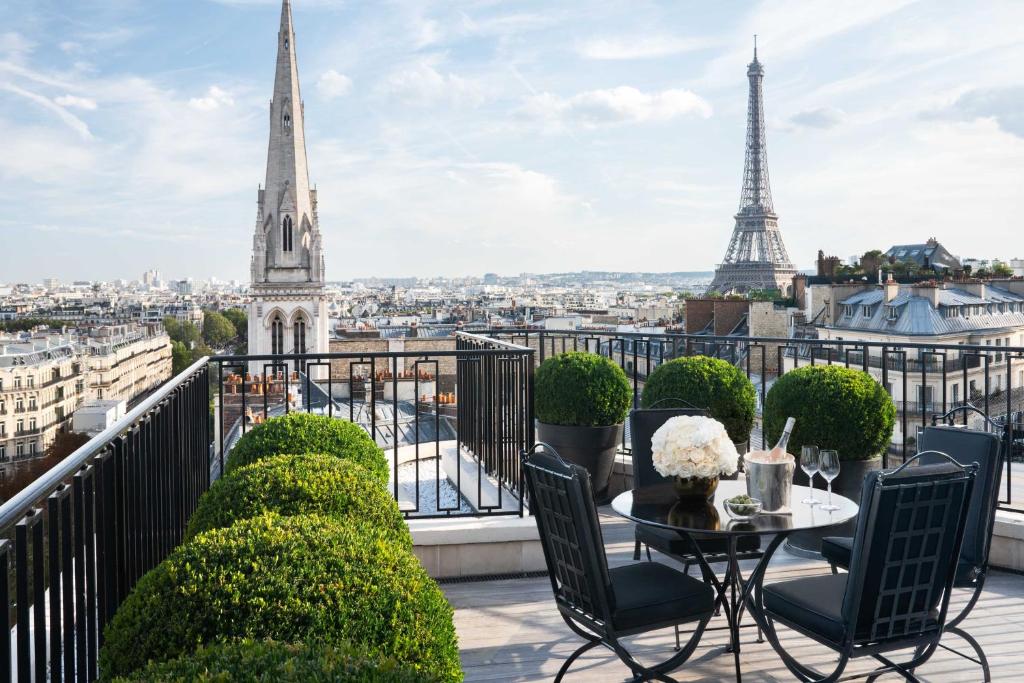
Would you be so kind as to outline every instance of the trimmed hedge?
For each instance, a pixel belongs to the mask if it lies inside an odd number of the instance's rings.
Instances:
[[[152,661],[163,662],[194,651],[197,646],[245,638],[314,643],[350,643],[374,657],[389,657],[415,671],[432,673],[442,681],[462,681],[452,610],[441,591],[409,550],[396,547],[390,533],[369,526],[355,526],[317,515],[285,517],[269,514],[237,522],[230,528],[209,531],[178,547],[165,561],[143,576],[106,627],[99,669],[103,678],[128,675]]]
[[[368,683],[428,683],[437,679],[427,674],[414,672],[403,668],[392,660],[378,661],[367,657],[351,646],[289,644],[273,641],[246,640],[200,647],[195,653],[167,662],[151,664],[141,671],[127,677],[115,679],[117,683],[168,683],[182,681],[196,681],[208,683],[263,683],[267,681],[279,681],[285,683],[333,683],[337,682]]]
[[[768,443],[774,443],[779,438],[787,418],[791,416],[796,419],[788,450],[798,456],[802,445],[812,444],[827,449],[837,449],[841,460],[868,460],[880,455],[890,442],[893,433],[896,411],[894,403],[883,387],[869,374],[860,370],[832,365],[801,367],[786,373],[776,381],[766,397],[764,411],[764,428]]]
[[[619,366],[607,358],[593,353],[575,351],[559,354],[548,358],[537,368],[535,376],[535,415],[540,422],[556,425],[597,426],[611,426],[623,422],[631,404],[632,391],[625,374]]]
[[[641,397],[641,407],[646,408],[694,407],[708,410],[710,416],[723,423],[732,441],[738,444],[747,443],[753,427],[756,409],[756,390],[743,371],[724,360],[698,355],[679,358],[660,365],[648,376]],[[674,402],[670,399],[678,399],[686,403]]]
[[[411,549],[412,545],[410,533],[397,504],[389,492],[379,485],[360,464],[326,455],[307,454],[273,456],[236,469],[227,476],[215,482],[200,500],[186,531],[185,540],[212,529],[230,526],[236,521],[269,512],[285,515],[320,514],[343,521],[368,524],[389,531],[402,546]]]
[[[382,486],[386,486],[389,478],[389,467],[384,453],[374,442],[366,431],[354,423],[322,415],[294,412],[284,416],[272,418],[252,429],[242,436],[230,452],[224,469],[228,472],[266,457],[283,454],[321,453],[355,461],[364,466]]]

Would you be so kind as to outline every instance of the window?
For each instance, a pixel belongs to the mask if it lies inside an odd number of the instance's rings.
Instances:
[[[16,457],[20,457],[23,456],[24,452],[24,444],[20,442],[19,441],[16,445]]]
[[[31,411],[37,410],[37,402],[35,397],[31,397],[29,400],[29,404],[28,409]]]
[[[917,385],[917,396],[919,405],[924,405],[929,410],[931,409],[933,398],[933,387],[929,385]]]
[[[894,306],[887,306],[886,308],[887,316],[888,321],[896,321],[899,316],[897,308]]]
[[[4,445],[0,445],[0,460],[5,460],[7,459],[6,450],[6,446]]]
[[[306,349],[306,345],[305,341],[306,335],[306,324],[304,320],[299,320],[294,323],[293,328],[293,345],[295,353],[305,353]]]
[[[862,315],[865,317],[871,317],[872,313],[872,306],[868,305],[864,305],[863,307],[862,305]]]
[[[22,387],[22,379],[19,375],[14,378],[14,388],[17,389]]]
[[[291,252],[293,249],[293,222],[291,217],[286,215],[283,220],[282,225],[282,249],[286,252]]]
[[[955,383],[951,385],[952,398],[952,402],[954,406],[959,403],[959,383]]]
[[[0,378],[0,391],[3,391],[4,386],[4,382],[3,378]]]
[[[272,346],[271,353],[274,355],[278,355],[283,354],[283,323],[279,315],[275,315],[271,324],[271,342]]]
[[[6,424],[4,423],[0,423],[0,437],[5,436],[6,434]]]
[[[34,388],[34,376],[28,376],[27,379],[27,387],[30,388]]]
[[[853,311],[854,307],[851,305],[843,305],[843,315],[846,317],[853,317]]]
[[[30,455],[35,455],[37,451],[37,443],[33,441],[28,444],[29,448],[28,450]]]
[[[17,412],[24,412],[24,403],[22,398],[16,398],[15,411]]]
[[[37,422],[36,418],[30,418],[29,421],[29,430],[35,430],[37,427]]]
[[[19,433],[24,431],[24,420],[19,418],[16,422],[16,432],[20,432]]]

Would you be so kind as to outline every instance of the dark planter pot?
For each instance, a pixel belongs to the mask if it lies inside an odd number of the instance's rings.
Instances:
[[[616,453],[622,442],[623,434],[623,424],[601,427],[562,425],[553,425],[537,421],[536,427],[536,439],[553,447],[564,460],[580,465],[589,471],[595,499],[601,501],[608,497],[609,478],[613,467]]]
[[[798,531],[789,536],[786,545],[786,550],[799,556],[820,558],[821,540],[827,536],[853,536],[856,528],[857,517],[843,524],[816,530]],[[841,461],[840,473],[832,483],[833,494],[839,494],[859,504],[863,480],[870,471],[881,469],[881,456],[875,459],[860,461]],[[827,501],[827,484],[820,474],[814,476],[814,488],[823,491],[815,496],[823,502]],[[807,476],[798,466],[794,475],[794,484],[807,486]],[[803,505],[799,500],[794,500],[793,505]]]

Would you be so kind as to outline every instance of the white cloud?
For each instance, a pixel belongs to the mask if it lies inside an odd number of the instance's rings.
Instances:
[[[789,122],[796,127],[823,129],[828,129],[833,128],[843,122],[846,117],[845,113],[840,109],[832,107],[821,107],[813,109],[801,111],[789,118]]]
[[[454,104],[468,104],[476,107],[486,99],[485,89],[477,81],[451,73],[443,73],[436,68],[440,59],[437,55],[418,59],[411,63],[392,71],[379,86],[378,90],[387,95],[399,99],[408,104],[424,105],[446,100]]]
[[[663,57],[708,48],[717,43],[711,38],[686,38],[662,35],[652,36],[636,36],[625,38],[595,38],[582,43],[577,48],[578,53],[583,57],[600,60],[625,60]]]
[[[82,138],[88,140],[94,138],[87,124],[58,103],[45,96],[13,84],[0,82],[0,90],[5,90],[25,98],[56,114],[62,121]]]
[[[17,61],[27,56],[35,48],[35,43],[19,33],[11,31],[0,33],[0,56]]]
[[[350,94],[352,87],[352,79],[332,68],[321,75],[316,84],[317,90],[324,99],[332,99]]]
[[[549,93],[544,93],[530,97],[521,112],[528,117],[556,123],[574,123],[589,127],[605,124],[632,122],[638,123],[667,121],[680,116],[693,115],[708,118],[712,113],[712,106],[700,96],[686,89],[670,89],[658,92],[646,93],[628,85],[614,88],[588,91],[566,98]]]
[[[229,107],[234,105],[234,100],[230,93],[215,85],[209,88],[205,97],[197,98],[193,98],[188,101],[190,106],[201,111],[212,111],[224,107]]]
[[[97,104],[95,100],[70,94],[68,94],[55,98],[55,103],[61,106],[71,108],[77,108],[92,111],[97,110]]]

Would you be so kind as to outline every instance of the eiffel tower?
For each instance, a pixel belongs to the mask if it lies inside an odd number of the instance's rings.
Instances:
[[[766,141],[763,102],[763,86],[764,68],[758,60],[755,36],[753,61],[748,66],[749,91],[744,178],[739,211],[735,217],[735,227],[723,261],[717,268],[709,291],[742,294],[755,290],[777,290],[785,296],[790,292],[792,278],[796,273],[783,242],[771,196],[766,150]]]

